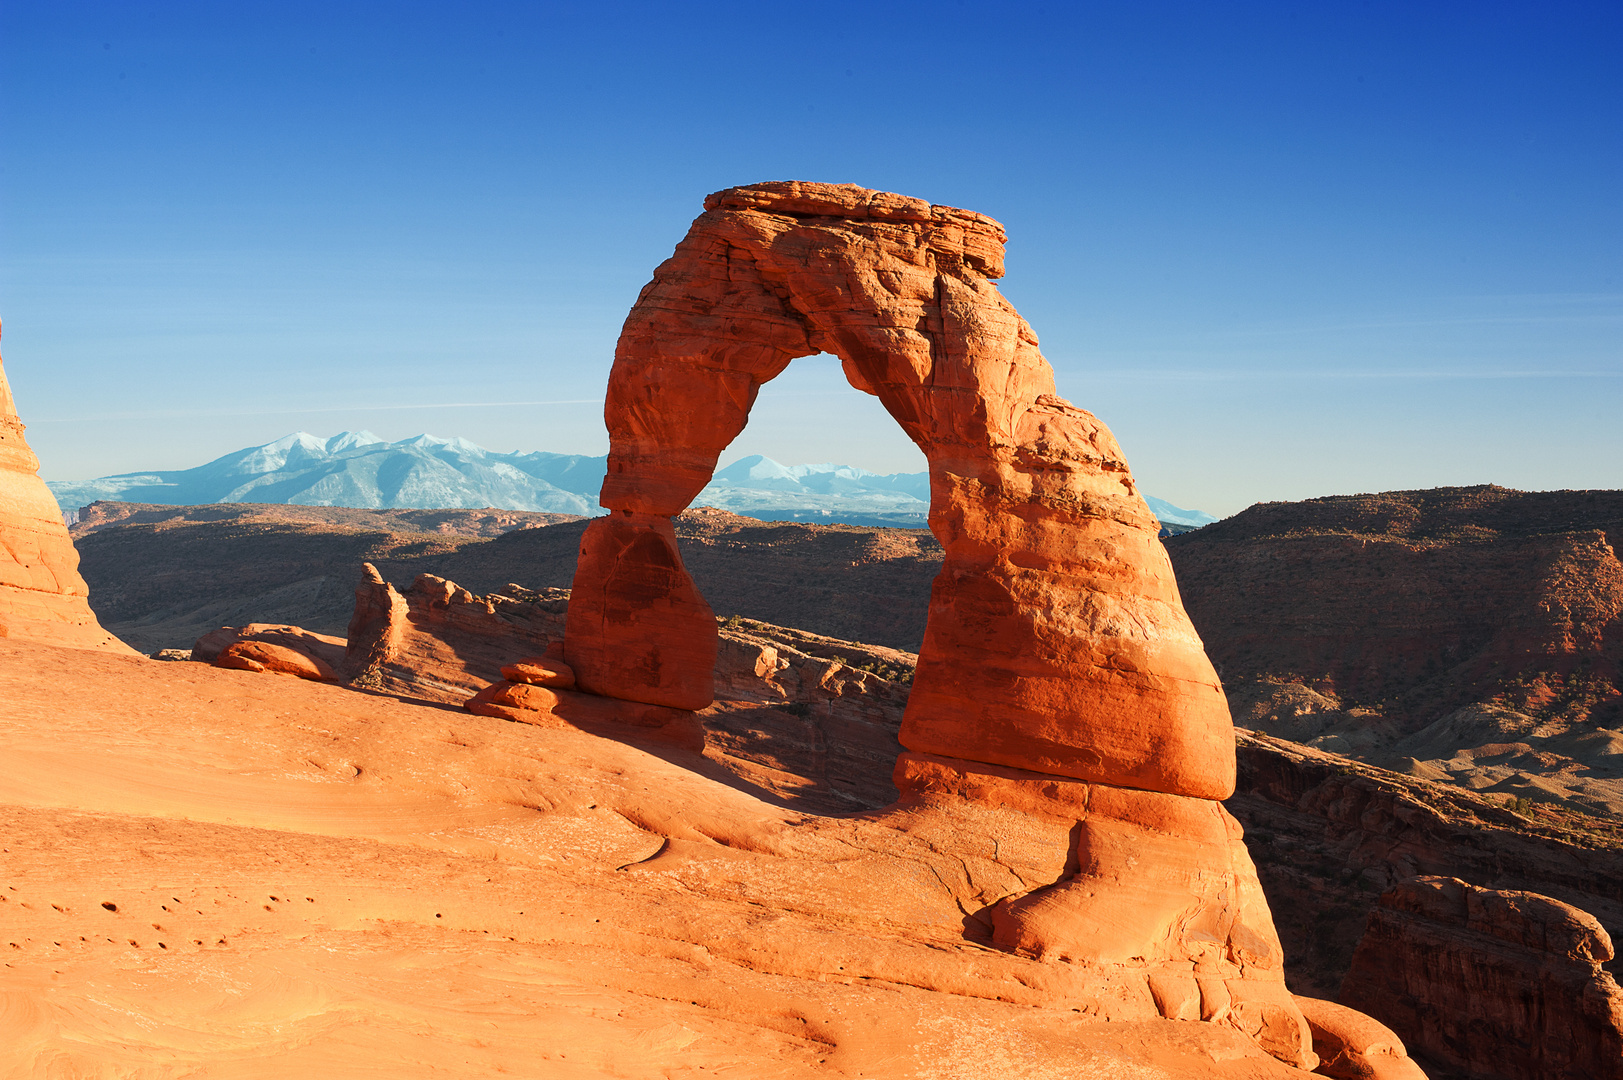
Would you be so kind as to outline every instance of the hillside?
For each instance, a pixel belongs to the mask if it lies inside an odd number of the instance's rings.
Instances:
[[[263,445],[239,450],[190,470],[126,473],[87,481],[53,481],[48,485],[66,516],[96,501],[176,505],[247,503],[382,509],[421,508],[508,508],[515,511],[595,515],[608,457],[538,452],[495,453],[462,438],[447,439],[424,435],[389,443],[365,431],[341,433],[325,440],[301,431]],[[911,528],[926,527],[930,496],[927,472],[880,475],[851,465],[820,464],[784,465],[761,455],[751,455],[718,469],[693,504],[729,510],[764,520]],[[1197,528],[1216,519],[1151,497],[1146,500],[1169,531]]]
[[[1485,486],[1339,497],[1258,506],[1197,532],[1166,539],[1185,604],[1223,678],[1238,722],[1291,739],[1505,797],[1564,802],[1607,814],[1623,813],[1623,576],[1616,552],[1623,539],[1623,491],[1520,492]]]

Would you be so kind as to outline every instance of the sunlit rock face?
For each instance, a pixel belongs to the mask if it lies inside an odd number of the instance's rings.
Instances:
[[[1284,987],[1282,951],[1237,824],[1216,803],[1234,791],[1235,757],[1230,714],[1214,671],[1183,609],[1156,524],[1111,433],[1092,415],[1060,398],[1033,331],[991,283],[1003,273],[1004,228],[983,215],[853,186],[779,182],[720,191],[638,298],[620,336],[604,409],[612,446],[600,502],[611,512],[585,531],[568,611],[563,654],[583,693],[680,710],[701,710],[713,701],[716,621],[683,565],[670,523],[712,479],[720,453],[742,431],[760,387],[799,356],[834,353],[854,388],[875,395],[929,459],[932,530],[946,550],[902,727],[898,815],[923,806],[974,805],[1071,826],[1056,859],[1061,872],[965,907],[967,931],[1018,955],[1128,976],[1146,1014],[1231,1024],[1283,1061],[1313,1067],[1310,1031]]]
[[[28,446],[3,366],[0,361],[0,638],[17,638],[64,646],[134,652],[100,627],[87,601],[88,589],[78,570],[79,559],[57,505],[38,472],[40,462]]]
[[[633,306],[619,342],[605,409],[613,446],[601,500],[614,514],[587,534],[571,612],[570,657],[585,687],[620,697],[693,709],[706,703],[708,675],[694,669],[678,687],[669,662],[674,632],[698,634],[708,611],[658,536],[710,480],[720,452],[741,432],[759,388],[795,358],[824,351],[838,355],[853,386],[876,395],[930,460],[932,529],[946,548],[902,740],[911,750],[1213,800],[1227,797],[1234,783],[1231,724],[1217,678],[1182,607],[1156,525],[1111,434],[1095,417],[1061,399],[1033,332],[990,280],[1003,275],[1003,228],[983,215],[851,186],[787,182],[718,192]],[[604,620],[593,605],[645,594],[658,617]]]

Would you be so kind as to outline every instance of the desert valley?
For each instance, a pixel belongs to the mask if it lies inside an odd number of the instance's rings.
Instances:
[[[553,510],[142,503],[134,481],[62,519],[0,375],[0,950],[0,1072],[20,1077],[603,1076],[1163,1077],[1517,1080],[1623,1077],[1623,1006],[1612,946],[1623,916],[1623,492],[1448,488],[1261,504],[1211,525],[1156,517],[1104,421],[1062,399],[1030,328],[1001,293],[1004,229],[984,215],[848,185],[778,182],[718,191],[626,318],[608,390],[601,504],[552,477]],[[761,519],[704,503],[762,385],[819,350],[838,355],[850,385],[877,398],[930,460],[927,482],[865,473],[857,524]],[[924,492],[930,528],[895,527],[914,507]]]

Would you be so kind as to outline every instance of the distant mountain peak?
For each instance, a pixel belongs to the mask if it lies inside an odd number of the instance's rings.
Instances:
[[[363,430],[356,432],[344,431],[326,441],[325,447],[329,454],[337,453],[357,447],[381,443],[385,441],[368,431]]]
[[[541,452],[495,453],[463,437],[445,438],[425,433],[390,443],[367,431],[345,431],[326,439],[301,430],[259,446],[242,449],[190,470],[131,473],[78,482],[52,482],[48,485],[64,509],[72,511],[97,500],[183,505],[236,502],[352,507],[366,509],[461,509],[494,508],[588,515],[601,514],[597,499],[606,471],[606,457]],[[758,454],[739,458],[719,470],[693,503],[763,519],[912,527],[924,527],[931,499],[927,472],[882,475],[854,466],[827,463],[787,465]],[[1151,508],[1163,522],[1196,527],[1217,519],[1148,497]]]

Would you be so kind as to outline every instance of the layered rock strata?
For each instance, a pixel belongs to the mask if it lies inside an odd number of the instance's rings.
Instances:
[[[1233,731],[1219,682],[1182,607],[1157,527],[1110,432],[1090,414],[1060,398],[1034,333],[991,282],[1003,274],[1003,227],[981,215],[853,186],[781,182],[718,192],[633,306],[618,344],[604,412],[612,443],[601,501],[611,514],[590,524],[582,537],[563,650],[581,690],[646,706],[695,711],[711,704],[716,640],[714,617],[683,565],[671,522],[710,480],[720,452],[742,431],[759,388],[800,355],[838,354],[851,385],[877,398],[928,457],[932,490],[930,526],[945,551],[903,724],[896,780],[903,804],[926,797],[972,803],[1014,795],[1023,812],[1070,822],[1062,875],[1044,884],[1025,882],[966,915],[991,924],[994,943],[1031,958],[1075,961],[1100,974],[1131,971],[1161,1015],[1233,1024],[1282,1060],[1312,1068],[1311,1034],[1284,987],[1281,950],[1238,827],[1217,802],[1234,791]]]
[[[1455,877],[1492,889],[1539,892],[1592,913],[1614,938],[1623,930],[1623,827],[1580,814],[1526,816],[1508,809],[1496,798],[1367,766],[1348,758],[1242,731],[1239,735],[1239,791],[1226,805],[1242,823],[1291,965],[1291,988],[1318,997],[1335,997],[1351,965],[1354,950],[1381,892],[1417,875]],[[1372,1007],[1375,1018],[1387,1020],[1380,1008]]]
[[[24,638],[55,645],[134,653],[100,626],[88,603],[88,588],[78,572],[79,559],[56,502],[38,473],[40,462],[28,446],[3,367],[0,362],[0,637]]]
[[[1623,991],[1601,965],[1614,957],[1611,939],[1594,917],[1572,905],[1531,892],[1477,888],[1456,878],[1420,877],[1388,889],[1372,914],[1339,998],[1353,1008],[1379,1014],[1413,1047],[1478,1077],[1511,1080],[1608,1080],[1623,1076]]]
[[[1623,491],[1520,492],[1488,485],[1330,497],[1295,503],[1258,504],[1232,518],[1166,541],[1187,608],[1222,672],[1236,721],[1251,728],[1462,788],[1623,818],[1623,561]]]

